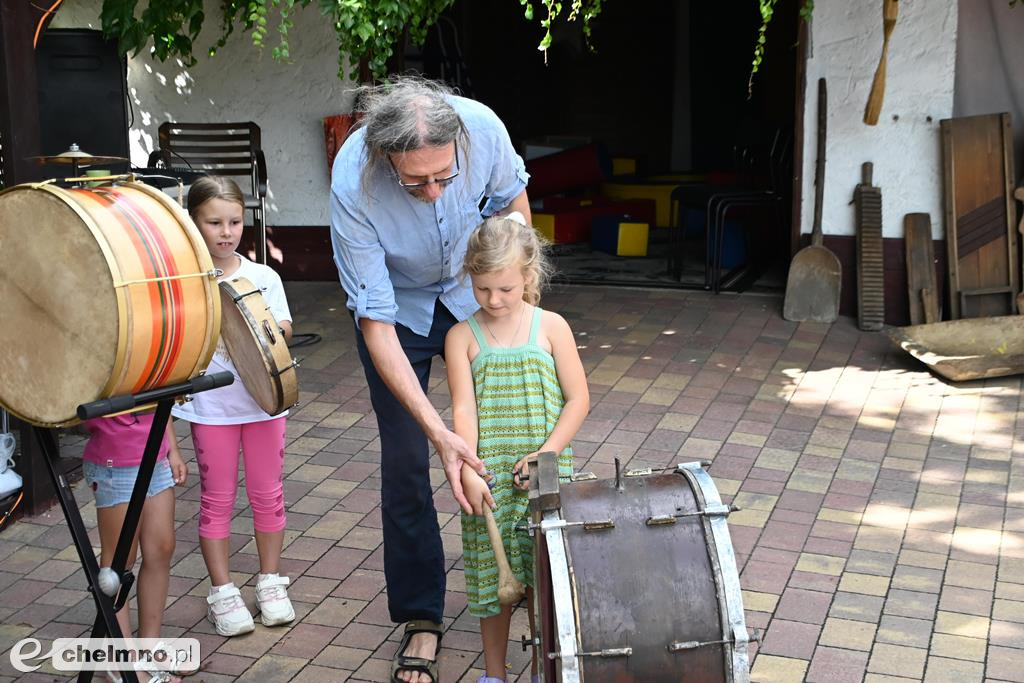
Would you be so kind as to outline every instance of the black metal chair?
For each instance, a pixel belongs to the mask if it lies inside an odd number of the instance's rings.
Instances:
[[[176,170],[189,172],[202,171],[210,174],[234,177],[243,190],[246,210],[253,211],[255,261],[265,264],[267,259],[266,213],[267,171],[265,157],[261,147],[261,128],[253,122],[207,123],[164,122],[158,128],[159,148],[151,153],[148,164],[151,168],[160,165],[172,173]]]
[[[767,160],[767,187],[759,190],[749,190],[737,189],[721,191],[711,195],[708,200],[705,218],[706,253],[705,268],[705,289],[710,289],[716,293],[720,293],[722,281],[722,258],[727,214],[730,210],[745,208],[749,209],[760,208],[771,210],[779,228],[783,225],[783,198],[781,192],[785,164],[789,147],[789,139],[777,131],[772,141]]]

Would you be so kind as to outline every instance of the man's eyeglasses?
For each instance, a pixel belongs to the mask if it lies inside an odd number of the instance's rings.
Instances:
[[[394,165],[393,161],[389,159],[397,181],[398,185],[404,189],[409,190],[422,189],[432,184],[436,184],[442,188],[450,184],[460,173],[460,169],[458,157],[458,150],[457,141],[454,141],[454,147],[455,157],[454,155],[455,171],[451,174],[442,178],[435,178],[429,181],[410,183],[403,182],[398,170]]]

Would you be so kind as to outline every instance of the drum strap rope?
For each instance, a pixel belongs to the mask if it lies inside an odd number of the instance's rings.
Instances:
[[[213,279],[217,278],[217,272],[214,270],[204,272],[184,274],[123,281],[114,283],[114,287],[118,288],[141,284],[202,277]]]

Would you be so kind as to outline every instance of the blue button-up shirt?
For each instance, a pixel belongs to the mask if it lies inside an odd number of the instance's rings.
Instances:
[[[334,257],[348,301],[356,319],[367,318],[393,324],[400,323],[423,337],[429,335],[437,298],[458,318],[462,321],[478,309],[468,277],[461,274],[468,237],[484,218],[506,207],[525,189],[528,179],[522,158],[515,152],[505,127],[492,110],[481,103],[455,96],[450,100],[468,130],[469,146],[458,145],[460,174],[433,204],[416,199],[398,185],[390,167],[380,169],[364,191],[360,176],[366,161],[365,130],[357,130],[346,141],[335,160],[332,171],[331,230]]]

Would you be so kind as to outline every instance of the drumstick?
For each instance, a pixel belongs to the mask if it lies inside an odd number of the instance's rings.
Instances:
[[[498,587],[497,591],[499,603],[503,605],[513,605],[519,602],[525,593],[525,588],[514,575],[509,564],[498,528],[491,509],[485,502],[483,508],[489,537],[495,557],[498,574]]]

